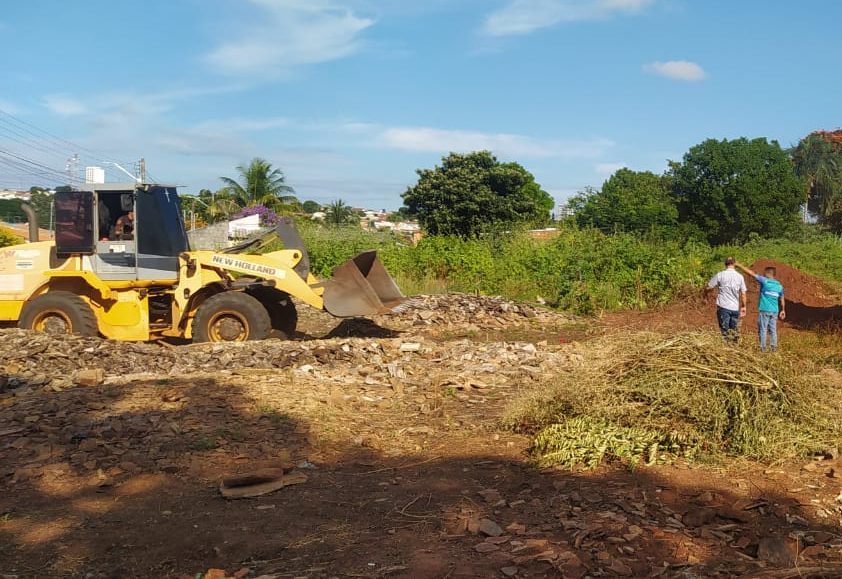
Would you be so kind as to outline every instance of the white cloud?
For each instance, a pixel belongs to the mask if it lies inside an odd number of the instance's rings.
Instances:
[[[85,114],[89,109],[80,101],[64,95],[47,95],[43,97],[45,106],[50,110],[55,113],[62,116],[73,116]]]
[[[161,92],[105,92],[82,98],[61,94],[45,95],[43,99],[45,106],[54,113],[63,116],[82,116],[89,115],[94,121],[106,119],[110,122],[120,119],[124,121],[138,119],[144,122],[157,117],[173,109],[180,103],[188,102],[198,97],[240,91],[242,87],[235,85],[219,85],[205,88],[198,87],[178,88]]]
[[[709,77],[701,66],[696,63],[688,61],[681,60],[679,61],[655,62],[644,64],[642,68],[645,72],[676,80],[689,81],[700,81]]]
[[[16,106],[8,101],[0,100],[0,112],[4,112],[8,114],[16,114],[21,110]]]
[[[550,189],[545,189],[557,200],[565,200],[579,193],[583,189],[579,188],[552,188]]]
[[[85,135],[73,138],[88,152],[83,152],[84,163],[97,164],[100,160],[96,155],[125,159],[148,155],[155,151],[164,156],[183,158],[189,156],[227,157],[234,150],[245,159],[247,154],[257,154],[257,149],[242,134],[275,129],[286,125],[286,119],[277,117],[256,120],[237,118],[209,122],[187,127],[171,117],[178,106],[209,94],[235,92],[243,88],[237,85],[218,85],[206,88],[196,87],[176,88],[160,92],[105,92],[79,97],[60,94],[41,97],[45,106],[58,116],[75,117],[85,130]]]
[[[394,127],[383,130],[379,135],[379,142],[387,147],[405,151],[446,153],[451,152],[466,152],[482,150],[488,150],[497,155],[508,157],[522,157],[591,158],[600,156],[614,145],[612,141],[599,138],[577,142],[543,141],[520,135],[496,133],[497,134],[418,127]]]
[[[273,76],[286,72],[298,66],[325,62],[346,57],[361,49],[359,33],[374,24],[373,20],[356,16],[348,9],[328,0],[247,0],[263,9],[264,18],[244,29],[237,29],[236,39],[223,43],[205,57],[207,62],[218,70],[229,74]]]
[[[197,126],[197,128],[203,130],[235,133],[240,132],[257,132],[289,127],[293,123],[285,117],[271,117],[256,119],[237,118],[222,120],[208,121]]]
[[[600,163],[595,165],[595,171],[598,175],[605,176],[613,175],[617,171],[628,166],[628,164],[624,162],[616,162],[614,163]]]
[[[655,3],[656,0],[511,0],[508,5],[488,15],[484,23],[483,31],[490,36],[503,36],[527,34],[539,29],[550,27],[562,22],[601,20],[617,15],[637,13]]]

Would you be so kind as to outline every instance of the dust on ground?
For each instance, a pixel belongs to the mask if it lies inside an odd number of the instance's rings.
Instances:
[[[283,578],[630,577],[827,577],[842,561],[839,496],[842,461],[833,450],[815,460],[767,465],[739,461],[720,467],[677,464],[627,470],[620,465],[580,472],[535,469],[528,456],[529,439],[499,428],[499,418],[511,398],[560,372],[575,372],[590,335],[642,326],[652,329],[713,328],[713,306],[699,297],[660,311],[583,319],[497,298],[451,294],[421,297],[402,314],[342,322],[300,304],[297,340],[181,346],[108,342],[71,336],[54,338],[17,330],[0,331],[0,577],[245,577]],[[268,469],[300,475],[297,483],[251,499],[227,500],[220,494],[220,480]],[[779,267],[789,300],[798,295],[798,285]]]

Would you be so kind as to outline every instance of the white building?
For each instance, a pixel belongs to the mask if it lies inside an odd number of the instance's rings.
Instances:
[[[7,200],[27,200],[31,197],[29,191],[21,191],[2,189],[4,190],[0,190],[0,199]]]
[[[95,166],[89,166],[85,168],[85,180],[86,184],[101,184],[105,183],[105,172],[104,168]]]
[[[229,239],[241,239],[249,237],[253,233],[261,229],[260,220],[260,215],[255,214],[236,219],[230,220],[228,223],[228,233]]]

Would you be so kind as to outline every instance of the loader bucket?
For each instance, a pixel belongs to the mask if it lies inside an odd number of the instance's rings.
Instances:
[[[332,277],[323,283],[324,289],[323,300],[324,308],[332,315],[338,317],[346,317],[365,316],[387,312],[401,303],[406,299],[401,292],[376,255],[375,249],[360,253],[334,269]]]

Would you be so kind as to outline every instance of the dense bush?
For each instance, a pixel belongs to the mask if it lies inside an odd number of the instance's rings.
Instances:
[[[502,232],[474,239],[446,236],[426,236],[415,247],[392,233],[364,231],[356,227],[332,228],[306,224],[300,228],[310,255],[312,272],[319,277],[328,277],[333,268],[360,251],[376,248],[387,270],[393,275],[404,293],[409,295],[442,291],[456,291],[504,296],[517,301],[534,301],[540,297],[553,307],[583,314],[629,308],[644,308],[671,302],[690,291],[697,290],[721,267],[724,256],[732,254],[747,265],[760,258],[774,259],[842,285],[842,238],[807,226],[787,239],[766,240],[755,237],[744,245],[712,248],[705,244],[653,239],[630,233],[605,234],[595,229],[580,229],[573,225],[563,226],[556,236],[545,239],[534,239],[526,232]]]
[[[414,248],[389,233],[368,233],[355,228],[325,228],[307,226],[300,228],[310,255],[311,269],[316,276],[325,277],[340,263],[362,250],[377,249],[385,266],[408,294],[445,289],[507,296],[512,299],[534,301],[539,297],[559,308],[584,313],[630,307],[644,307],[671,301],[686,287],[699,285],[706,275],[704,264],[710,262],[710,250],[705,246],[681,246],[677,243],[649,242],[632,234],[605,235],[596,230],[565,229],[552,239],[534,239],[525,232],[507,232],[475,239],[466,239],[455,236],[432,236],[424,238]]]
[[[723,248],[719,253],[722,257],[727,253],[736,254],[743,263],[749,264],[758,259],[764,258],[776,260],[829,282],[839,290],[842,290],[842,236],[826,232],[814,226],[806,225],[799,231],[786,238],[774,239],[752,238],[744,246]]]
[[[13,232],[5,228],[0,227],[0,247],[4,247],[18,244],[23,243],[23,239],[14,234]]]
[[[308,251],[311,270],[316,277],[329,277],[334,268],[363,250],[378,249],[382,259],[390,253],[390,246],[397,243],[394,237],[387,233],[363,231],[359,226],[329,227],[315,223],[305,222],[298,224],[298,229]]]

